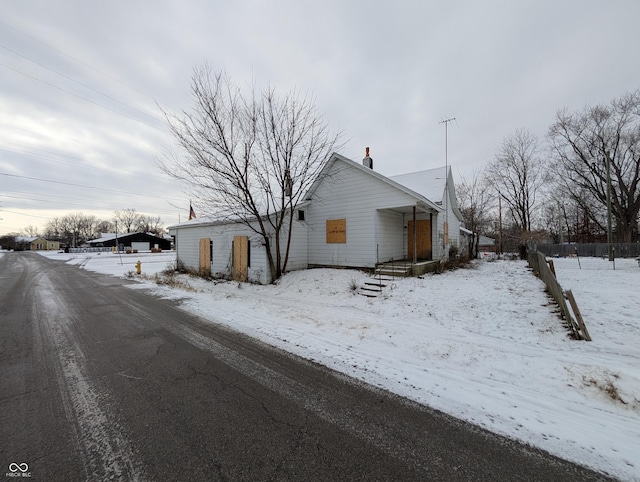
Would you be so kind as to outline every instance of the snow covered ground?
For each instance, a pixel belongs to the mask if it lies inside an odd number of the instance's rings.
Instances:
[[[474,269],[463,269],[438,275],[396,280],[380,298],[370,299],[355,294],[351,286],[363,284],[367,276],[360,271],[319,269],[286,274],[277,285],[267,286],[188,279],[190,289],[169,288],[144,279],[134,287],[151,290],[160,296],[182,300],[182,308],[213,322],[224,324],[288,351],[497,432],[534,445],[565,458],[625,480],[640,480],[640,268],[635,260],[616,260],[615,270],[606,259],[554,259],[557,276],[564,289],[572,289],[593,342],[570,340],[540,282],[521,261],[478,262]],[[53,259],[77,264],[86,269],[121,276],[134,271],[137,259],[142,262],[143,277],[162,271],[175,259],[173,253],[122,255],[88,253],[83,255],[42,253]]]

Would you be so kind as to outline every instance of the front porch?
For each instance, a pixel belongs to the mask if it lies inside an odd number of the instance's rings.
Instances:
[[[419,260],[415,263],[410,260],[392,260],[387,262],[377,264],[375,271],[376,275],[389,278],[402,277],[416,276],[435,271],[439,264],[439,260]]]
[[[392,260],[399,260],[392,263],[397,266],[395,271],[408,273],[404,276],[418,275],[431,270],[423,265],[425,261],[436,259],[440,259],[442,254],[439,248],[438,237],[439,211],[419,202],[415,204],[378,209],[375,220],[376,268],[382,263],[390,264]],[[409,266],[413,262],[414,266]]]
[[[358,291],[361,295],[372,298],[378,297],[388,285],[388,283],[399,277],[415,277],[430,272],[434,272],[437,268],[439,261],[427,260],[422,260],[415,263],[409,260],[402,260],[394,261],[393,260],[386,262],[377,264],[371,281],[365,282],[363,287],[360,287]]]

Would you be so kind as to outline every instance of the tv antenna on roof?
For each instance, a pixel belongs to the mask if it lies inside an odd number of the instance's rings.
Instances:
[[[445,200],[444,198],[445,216],[443,226],[443,247],[445,252],[448,242],[448,203],[447,203],[449,195],[448,190],[448,124],[457,119],[454,117],[443,120],[439,122],[445,125]],[[443,255],[445,254],[443,251]]]

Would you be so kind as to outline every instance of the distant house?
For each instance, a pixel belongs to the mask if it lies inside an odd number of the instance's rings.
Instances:
[[[371,159],[366,157],[361,164],[334,152],[305,196],[305,201],[296,207],[287,271],[312,267],[343,267],[372,269],[382,262],[406,260],[411,262],[447,260],[451,247],[459,248],[462,217],[458,209],[450,166],[406,174],[399,176],[387,177],[373,170]],[[245,224],[230,221],[194,219],[168,228],[175,239],[178,261],[187,267],[262,283],[272,282],[266,252],[260,237]]]
[[[27,249],[32,251],[51,250],[56,250],[56,251],[60,249],[60,243],[57,241],[49,241],[42,237],[16,237],[15,239],[16,249]]]
[[[482,235],[475,234],[471,231],[463,227],[460,228],[461,242],[461,254],[465,255],[469,255],[469,247],[470,243],[475,236],[474,242],[477,243],[478,258],[482,258],[484,257],[483,253],[490,252],[496,252],[497,246],[495,239]]]
[[[171,250],[171,240],[164,237],[160,237],[150,233],[102,233],[100,237],[86,242],[91,247],[114,247],[118,246],[124,249],[129,249],[141,251],[149,251],[153,248],[164,250]]]

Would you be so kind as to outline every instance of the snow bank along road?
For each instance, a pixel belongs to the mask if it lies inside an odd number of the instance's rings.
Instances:
[[[0,259],[0,456],[9,477],[27,465],[32,480],[422,480],[603,480],[601,475],[495,435],[279,351],[179,310],[170,302],[124,287],[125,280],[98,275],[30,253],[8,253]]]

